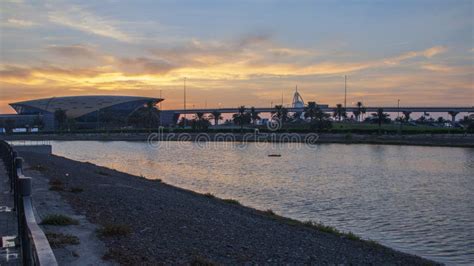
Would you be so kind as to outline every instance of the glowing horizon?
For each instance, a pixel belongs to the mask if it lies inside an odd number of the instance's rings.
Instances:
[[[159,97],[162,90],[163,109],[182,108],[183,78],[187,78],[188,108],[196,107],[269,106],[271,102],[279,103],[283,92],[285,103],[290,103],[295,84],[306,101],[334,105],[343,101],[344,75],[348,76],[348,106],[360,100],[367,105],[396,105],[398,98],[404,106],[474,105],[473,3],[469,0],[450,3],[442,1],[373,2],[309,2],[273,1],[269,2],[231,1],[225,3],[210,1],[159,2],[153,1],[125,2],[106,1],[94,3],[46,1],[40,3],[17,1],[2,1],[0,12],[0,113],[14,113],[7,103],[46,97],[80,95],[128,95]]]

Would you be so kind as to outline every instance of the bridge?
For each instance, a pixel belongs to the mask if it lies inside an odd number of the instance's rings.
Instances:
[[[425,113],[434,112],[465,112],[470,113],[474,112],[474,107],[418,107],[376,106],[371,107],[364,107],[367,112],[375,112],[381,108],[386,112],[427,112]],[[238,113],[239,109],[238,106],[234,108],[216,108],[190,109],[162,110],[168,112],[172,112],[180,114],[195,114],[200,112],[205,113],[211,113],[217,111],[221,113]],[[275,108],[267,107],[255,107],[255,111],[261,113],[269,113],[275,111]],[[327,105],[318,105],[320,109],[324,112],[334,112],[338,107],[330,107]],[[304,107],[294,108],[296,107],[289,107],[286,109],[290,112],[304,112]],[[347,107],[345,111],[350,112],[358,110],[358,107]],[[246,107],[247,112],[251,107]]]
[[[367,112],[377,112],[378,109],[383,109],[384,112],[399,112],[408,114],[411,113],[417,113],[445,112],[452,116],[452,121],[455,121],[456,115],[462,112],[470,113],[474,113],[474,106],[468,107],[464,106],[445,106],[439,107],[427,106],[423,107],[407,106],[402,107],[400,106],[364,106],[363,109]],[[239,113],[239,107],[232,107],[230,108],[209,108],[165,110],[161,111],[161,119],[164,124],[175,124],[180,115],[201,113],[208,114],[218,112],[222,114],[229,113]],[[305,104],[303,99],[296,88],[293,98],[291,107],[285,108],[291,113],[303,113],[305,109]],[[275,111],[275,107],[253,107],[256,112],[261,113],[270,113]],[[328,112],[332,113],[337,110],[337,107],[331,107],[327,105],[316,104],[324,112]],[[359,107],[345,107],[346,112],[353,112],[359,110]],[[249,111],[250,107],[245,106],[247,111]]]

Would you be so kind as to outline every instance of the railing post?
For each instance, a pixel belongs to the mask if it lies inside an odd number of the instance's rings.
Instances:
[[[25,216],[23,204],[24,199],[31,200],[30,195],[31,197],[31,178],[22,176],[21,178],[18,178],[18,182],[19,188],[18,186],[19,202],[18,215],[19,233],[21,240],[20,242],[23,262],[23,265],[33,265],[31,250],[31,244],[29,238],[28,227],[28,223]]]
[[[23,172],[23,158],[21,157],[16,157],[15,160],[15,164],[16,170],[20,170],[22,174]]]
[[[12,174],[12,182],[14,201],[14,206],[15,210],[17,210],[19,206],[19,199],[21,196],[19,192],[19,180],[18,172],[19,170],[22,175],[22,171],[23,159],[20,157],[16,157],[16,155],[13,159],[12,168],[13,169]]]

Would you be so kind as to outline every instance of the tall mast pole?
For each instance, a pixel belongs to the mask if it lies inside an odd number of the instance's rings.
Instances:
[[[347,99],[347,77],[346,75],[344,76],[345,82],[345,87],[344,102],[344,109],[346,109]]]
[[[281,95],[281,105],[283,108],[283,90],[282,88]]]
[[[187,123],[186,118],[186,77],[184,77],[184,126],[185,128]]]

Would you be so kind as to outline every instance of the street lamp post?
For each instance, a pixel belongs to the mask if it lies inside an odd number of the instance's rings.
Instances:
[[[398,132],[399,136],[401,134],[402,122],[400,118],[400,114],[399,116],[400,110],[400,99],[398,99],[397,108],[397,118],[399,123]]]
[[[187,126],[186,111],[186,77],[184,77],[184,124],[183,122],[184,128]]]

